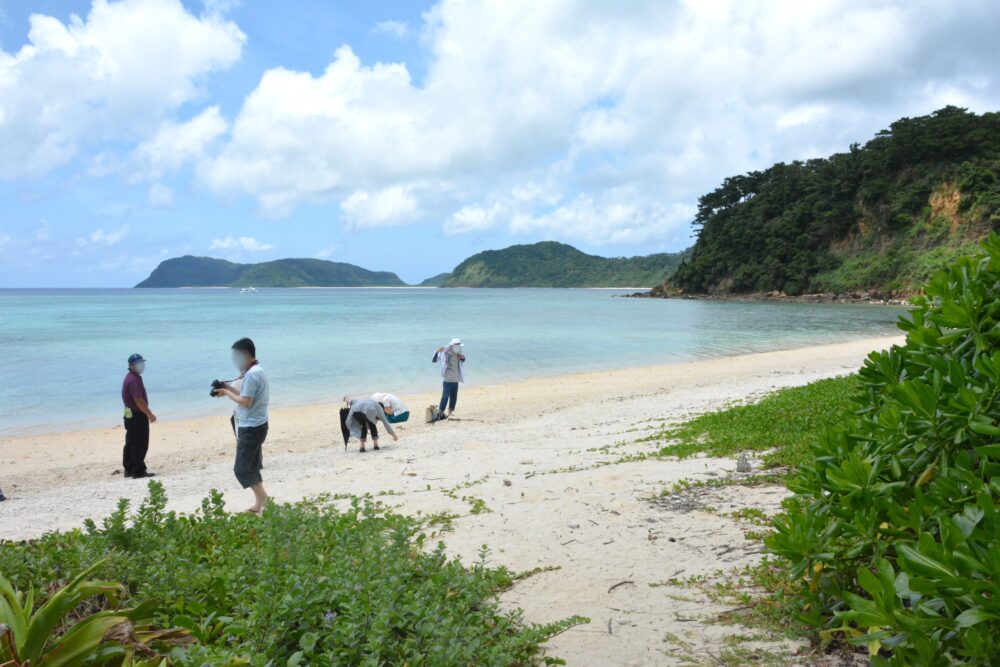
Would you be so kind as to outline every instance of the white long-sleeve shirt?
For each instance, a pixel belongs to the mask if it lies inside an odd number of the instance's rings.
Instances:
[[[386,408],[390,409],[392,413],[397,415],[408,410],[405,405],[397,396],[390,393],[382,392],[378,392],[371,395],[371,399],[381,404]]]

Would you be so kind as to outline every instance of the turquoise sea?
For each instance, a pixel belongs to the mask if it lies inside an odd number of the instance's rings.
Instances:
[[[643,366],[897,333],[895,322],[905,310],[890,307],[613,298],[627,290],[521,289],[263,289],[252,295],[229,289],[136,290],[126,289],[0,290],[0,436],[116,424],[120,414],[120,387],[129,354],[137,351],[149,359],[145,379],[151,405],[161,419],[228,414],[231,406],[208,397],[210,380],[233,378],[229,347],[239,336],[253,337],[270,382],[273,406],[337,401],[343,394],[379,390],[403,393],[438,389],[437,367],[430,362],[434,348],[457,335],[466,343],[466,383],[479,384],[580,371]]]

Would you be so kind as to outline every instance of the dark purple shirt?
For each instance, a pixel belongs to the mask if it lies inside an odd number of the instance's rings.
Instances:
[[[139,412],[140,409],[136,401],[137,398],[141,398],[148,403],[147,395],[142,378],[136,373],[129,371],[125,377],[122,388],[122,398],[124,405],[134,411]]]

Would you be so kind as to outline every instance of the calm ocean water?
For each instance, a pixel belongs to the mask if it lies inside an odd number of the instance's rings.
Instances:
[[[252,295],[228,289],[140,290],[0,290],[0,436],[117,423],[121,412],[119,391],[129,353],[140,352],[149,360],[145,380],[153,409],[163,419],[230,413],[231,405],[208,397],[210,380],[233,378],[229,347],[238,337],[251,336],[270,378],[273,406],[335,401],[347,393],[382,390],[404,393],[438,388],[437,367],[429,361],[435,347],[458,335],[467,345],[466,383],[481,384],[543,375],[674,362],[896,333],[895,322],[904,309],[862,306],[715,302],[611,298],[628,291],[523,289],[501,290],[443,289],[263,289]]]

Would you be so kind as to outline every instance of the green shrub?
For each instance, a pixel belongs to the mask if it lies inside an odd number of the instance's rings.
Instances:
[[[147,664],[167,665],[151,647],[169,638],[184,638],[184,631],[151,631],[146,628],[137,628],[133,623],[150,616],[153,610],[152,605],[131,609],[110,608],[92,613],[76,613],[93,599],[100,597],[105,605],[112,604],[123,591],[120,585],[112,582],[88,581],[87,577],[102,563],[98,563],[75,577],[66,585],[53,592],[36,606],[36,595],[42,596],[36,589],[18,590],[0,574],[0,662],[3,667],[81,667],[86,664],[103,664],[108,661],[94,661],[95,656],[100,653],[117,665],[127,661],[134,667],[141,663],[135,660],[136,652],[152,657]]]
[[[822,629],[821,636],[868,646],[876,665],[996,665],[1000,659],[1000,600],[997,595],[997,579],[1000,574],[1000,518],[994,497],[1000,492],[1000,297],[1000,238],[991,234],[977,255],[957,260],[950,270],[937,273],[926,287],[926,297],[915,300],[910,320],[900,320],[907,337],[905,345],[870,355],[861,371],[856,417],[818,440],[808,462],[788,484],[794,495],[774,523],[775,533],[766,540],[767,547],[782,559],[799,592],[793,600],[803,620]]]
[[[321,501],[271,506],[262,517],[226,514],[218,492],[203,502],[200,512],[189,516],[166,511],[162,487],[155,483],[132,521],[127,520],[127,501],[99,527],[90,523],[86,531],[50,534],[29,543],[0,543],[0,571],[21,588],[57,582],[106,557],[94,574],[124,584],[134,602],[159,601],[156,626],[186,628],[199,644],[173,650],[174,665],[210,665],[524,665],[538,662],[540,642],[583,620],[577,617],[545,626],[525,625],[520,611],[500,611],[496,593],[514,582],[508,570],[486,568],[481,560],[470,568],[445,555],[443,544],[428,551],[422,521],[390,512],[368,500],[357,499],[343,512]]]

